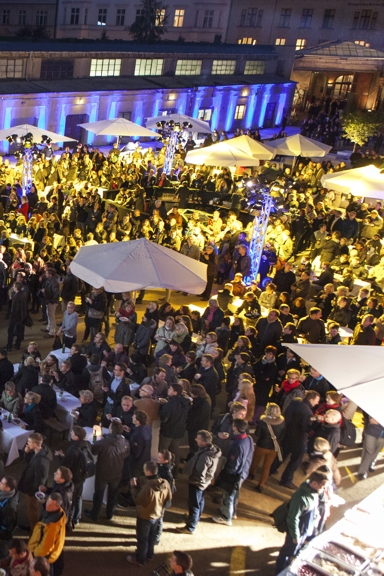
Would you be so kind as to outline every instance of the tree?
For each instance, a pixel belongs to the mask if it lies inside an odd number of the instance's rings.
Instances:
[[[26,37],[30,38],[31,37],[41,39],[48,39],[50,36],[49,32],[48,32],[44,26],[40,26],[32,27],[25,26],[16,31],[16,36],[21,37]]]
[[[135,41],[142,43],[153,43],[161,40],[162,35],[167,32],[165,25],[168,17],[166,14],[166,6],[159,0],[141,0],[141,8],[137,12],[136,21],[129,27],[129,31]]]
[[[378,131],[383,129],[384,125],[384,115],[382,110],[369,112],[367,111],[355,111],[348,114],[342,118],[343,135],[353,143],[354,143],[354,150],[356,149],[357,145],[362,146],[368,142],[369,138],[373,136]]]

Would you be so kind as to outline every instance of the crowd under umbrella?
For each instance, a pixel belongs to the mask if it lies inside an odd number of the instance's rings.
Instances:
[[[116,136],[118,142],[120,137],[126,136],[137,137],[150,137],[155,138],[159,136],[155,132],[144,127],[136,123],[130,121],[124,118],[114,118],[116,119],[101,120],[89,123],[78,124],[79,126],[99,136]]]
[[[322,374],[336,389],[358,405],[363,410],[384,426],[384,348],[377,346],[331,346],[324,344],[289,344],[289,348]]]
[[[77,254],[71,264],[71,271],[74,275],[96,288],[104,287],[107,292],[115,293],[145,289],[156,289],[163,288],[171,290],[177,290],[193,294],[200,294],[205,290],[207,279],[207,265],[170,249],[141,238],[141,239],[125,242],[103,244],[91,246],[83,246]]]
[[[354,196],[366,197],[370,199],[384,200],[384,175],[383,170],[372,165],[362,167],[333,173],[329,173],[321,177],[321,182],[324,187],[328,189],[346,193],[350,193]]]
[[[41,157],[42,152],[38,146],[41,145],[59,142],[69,142],[75,140],[63,135],[28,124],[20,125],[0,130],[0,140],[6,140],[11,144],[15,144],[17,149],[14,156],[23,159],[22,182],[22,188],[25,195],[29,193],[32,185],[32,171],[33,161]]]

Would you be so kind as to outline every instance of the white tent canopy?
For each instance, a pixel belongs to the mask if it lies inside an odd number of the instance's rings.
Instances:
[[[179,290],[193,294],[201,294],[206,286],[206,265],[191,258],[142,238],[142,239],[125,242],[113,243],[82,247],[71,264],[71,270],[73,274],[96,288],[103,287],[108,292],[114,292],[131,291],[149,288],[164,288],[174,290]]]
[[[16,134],[19,136],[24,136],[30,132],[33,136],[34,140],[37,144],[41,142],[42,135],[44,135],[50,138],[54,142],[65,142],[74,141],[74,138],[70,138],[50,131],[27,124],[24,124],[0,130],[0,140],[6,140],[7,137],[11,135]]]
[[[203,120],[197,119],[183,114],[179,114],[175,113],[177,114],[164,115],[153,117],[148,118],[146,122],[147,128],[157,128],[156,124],[163,121],[168,122],[172,120],[176,123],[180,123],[182,127],[184,122],[192,123],[192,128],[186,129],[194,132],[207,133],[211,133],[212,131],[209,124]]]
[[[287,346],[291,349],[322,374],[337,390],[341,392],[384,426],[384,347],[368,346],[333,346],[320,344],[312,345],[290,344]]]
[[[319,157],[323,157],[331,151],[332,147],[315,140],[305,137],[299,134],[294,135],[272,141],[268,141],[268,145],[274,149],[277,154],[288,156]]]
[[[89,123],[79,124],[79,126],[98,135],[115,136],[158,137],[158,134],[124,118],[115,118],[117,119],[102,120]]]
[[[203,164],[212,166],[249,166],[258,165],[260,159],[267,160],[274,158],[275,154],[275,150],[246,136],[235,138],[217,143],[207,147],[194,150],[188,152],[185,161],[192,164]]]
[[[334,173],[326,174],[321,177],[321,182],[323,186],[329,189],[341,192],[350,193],[355,196],[362,196],[380,200],[384,200],[384,174],[380,174],[382,170],[373,165],[361,167]]]

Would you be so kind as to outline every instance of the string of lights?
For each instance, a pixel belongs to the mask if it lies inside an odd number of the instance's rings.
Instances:
[[[156,126],[163,139],[163,141],[166,145],[166,149],[164,167],[164,173],[169,174],[173,166],[173,161],[178,144],[182,144],[185,145],[188,139],[188,130],[193,128],[193,125],[189,122],[178,123],[173,120],[167,120],[157,122]]]
[[[39,159],[43,156],[43,152],[38,147],[38,143],[34,142],[33,133],[29,132],[24,135],[12,134],[5,139],[11,144],[15,144],[17,149],[14,153],[15,158],[23,160],[22,183],[23,194],[25,195],[29,193],[33,184],[32,177],[33,161]],[[45,144],[49,145],[53,140],[46,135],[42,135],[40,144]]]

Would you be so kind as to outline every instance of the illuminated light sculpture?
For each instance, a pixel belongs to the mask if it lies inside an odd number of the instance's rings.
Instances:
[[[173,167],[173,162],[178,143],[186,144],[189,134],[189,130],[193,128],[193,124],[187,121],[182,123],[173,121],[172,119],[168,121],[163,120],[156,123],[156,126],[163,139],[166,144],[166,149],[164,165],[164,173],[168,175]]]
[[[23,194],[26,195],[30,193],[33,181],[32,178],[32,173],[33,161],[41,158],[42,152],[38,149],[37,145],[34,141],[33,133],[29,132],[27,134],[23,135],[12,134],[5,139],[10,143],[8,144],[16,144],[17,149],[14,155],[17,159],[23,158],[22,179],[22,184]],[[53,140],[44,134],[41,138],[41,144],[50,144]]]
[[[265,193],[261,195],[260,200],[254,209],[254,218],[251,241],[249,249],[249,255],[251,259],[251,280],[256,280],[257,278],[259,267],[264,246],[264,242],[270,214],[273,203],[273,199],[270,194]]]

